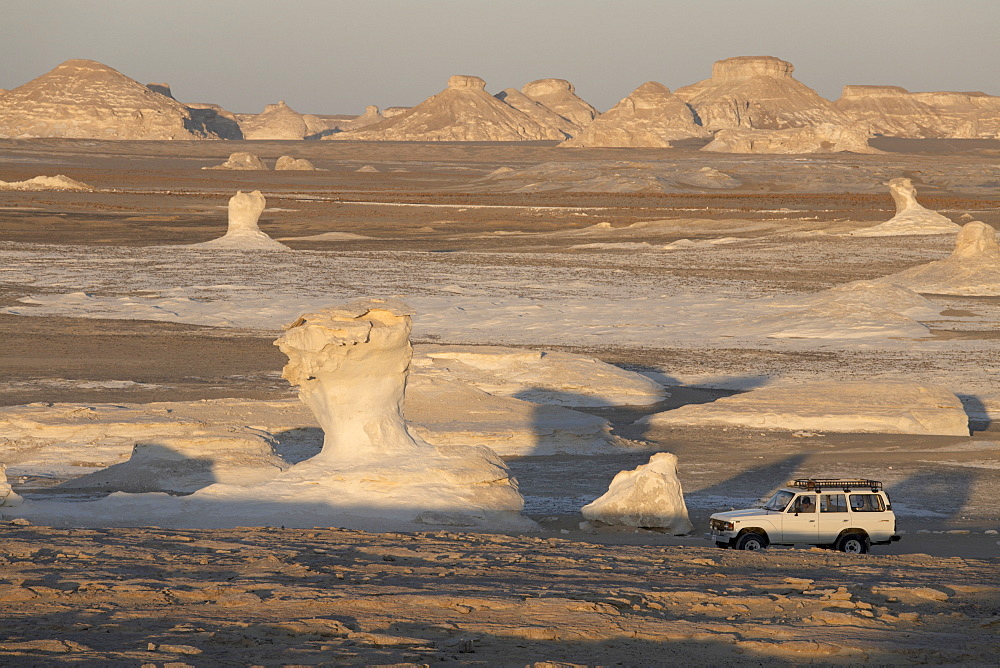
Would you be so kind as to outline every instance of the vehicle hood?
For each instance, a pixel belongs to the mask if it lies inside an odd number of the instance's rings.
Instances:
[[[776,517],[781,515],[781,511],[771,511],[759,508],[752,509],[743,509],[711,514],[711,518],[726,520],[739,520],[754,517],[762,517],[771,516]]]

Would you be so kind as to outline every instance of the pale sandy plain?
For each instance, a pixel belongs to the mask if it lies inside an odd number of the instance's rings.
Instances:
[[[372,295],[400,295],[416,307],[414,342],[492,344],[584,353],[644,373],[668,386],[672,396],[657,406],[586,410],[611,419],[616,434],[676,453],[694,530],[688,538],[643,531],[580,530],[579,507],[602,494],[615,473],[647,461],[650,451],[588,457],[525,457],[508,459],[541,534],[517,536],[448,533],[380,534],[327,530],[64,530],[2,524],[4,630],[0,658],[12,666],[79,660],[96,664],[418,664],[444,660],[491,665],[554,663],[651,665],[670,660],[702,664],[897,663],[995,663],[1000,625],[999,528],[1000,451],[992,411],[1000,415],[1000,297],[927,296],[943,310],[921,336],[773,338],[712,331],[707,303],[807,294],[854,280],[874,279],[949,255],[951,235],[866,238],[839,235],[888,220],[895,210],[883,182],[902,175],[915,181],[921,203],[961,223],[961,215],[1000,225],[1000,142],[975,140],[872,140],[882,155],[733,156],[678,149],[557,149],[550,143],[444,145],[342,142],[107,142],[81,140],[1,141],[0,181],[63,174],[94,187],[94,192],[0,192],[0,403],[189,401],[214,398],[290,399],[294,394],[278,374],[285,359],[271,343],[293,310]],[[699,427],[645,430],[631,424],[644,415],[781,380],[858,380],[866,377],[941,384],[963,397],[973,431],[971,437],[802,433]],[[709,513],[748,503],[797,475],[853,475],[885,480],[904,540],[866,556],[780,547],[759,555],[720,551],[703,538]],[[268,198],[260,228],[299,253],[211,255],[165,247],[208,241],[225,233],[225,205],[236,190],[257,190]],[[251,150],[271,165],[281,154],[308,159],[326,172],[209,172],[236,150]],[[42,496],[73,473],[20,476],[10,460],[14,490]],[[642,221],[670,221],[624,233],[613,231]],[[680,239],[729,242],[665,247]]]

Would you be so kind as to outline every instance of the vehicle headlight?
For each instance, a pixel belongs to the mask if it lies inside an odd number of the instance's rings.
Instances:
[[[710,524],[711,528],[716,530],[723,531],[732,531],[734,528],[734,524],[733,522],[716,519],[710,519]]]

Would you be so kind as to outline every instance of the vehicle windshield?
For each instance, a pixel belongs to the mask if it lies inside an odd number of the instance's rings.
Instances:
[[[781,490],[774,494],[771,498],[763,507],[764,509],[782,512],[787,506],[794,495],[792,492]]]

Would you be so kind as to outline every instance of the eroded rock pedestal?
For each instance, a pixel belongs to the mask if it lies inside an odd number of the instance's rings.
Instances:
[[[291,485],[310,497],[320,497],[344,508],[348,514],[369,514],[417,523],[469,526],[526,526],[532,524],[518,515],[524,503],[504,464],[490,449],[480,446],[432,446],[408,430],[402,408],[412,349],[409,342],[411,310],[396,300],[365,300],[304,315],[290,325],[276,344],[290,358],[282,376],[298,387],[301,400],[311,409],[324,431],[324,446],[318,455],[297,465],[264,488]]]
[[[223,237],[195,245],[196,247],[242,250],[289,250],[285,245],[272,239],[258,228],[258,220],[266,205],[266,200],[260,191],[245,193],[239,191],[229,200],[228,213],[228,231]]]
[[[884,236],[956,233],[961,227],[945,216],[922,206],[916,201],[916,191],[910,179],[901,177],[892,179],[886,183],[896,206],[896,213],[890,220],[876,226],[855,231],[851,236]]]

